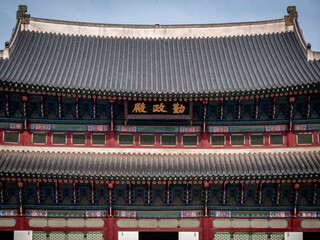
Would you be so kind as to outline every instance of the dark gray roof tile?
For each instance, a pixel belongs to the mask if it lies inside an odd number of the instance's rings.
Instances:
[[[259,35],[213,38],[167,39],[104,38],[85,36],[75,36],[25,31],[21,31],[15,43],[15,49],[8,60],[0,59],[0,81],[26,83],[35,85],[115,91],[138,92],[217,92],[262,89],[306,84],[320,81],[320,61],[307,61],[301,50],[295,34],[291,32]]]
[[[0,151],[0,172],[5,173],[46,174],[61,175],[109,176],[160,177],[212,176],[246,176],[285,175],[308,174],[319,173],[320,165],[320,152],[257,153],[229,154],[214,154],[198,155],[194,154],[170,155],[128,154],[94,154],[72,153],[21,152]]]

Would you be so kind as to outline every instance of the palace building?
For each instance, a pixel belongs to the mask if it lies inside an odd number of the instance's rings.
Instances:
[[[320,53],[311,50],[311,45],[305,41],[298,22],[296,7],[288,7],[288,14],[281,19],[255,22],[197,25],[121,25],[58,21],[31,17],[27,12],[27,6],[21,5],[17,12],[16,23],[10,39],[0,53],[0,231],[14,232],[14,239],[41,240],[142,240],[146,239],[201,240],[276,240],[305,239],[313,233],[319,238],[320,226]]]

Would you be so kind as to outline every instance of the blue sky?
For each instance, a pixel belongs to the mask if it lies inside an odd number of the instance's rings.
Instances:
[[[294,5],[297,7],[299,22],[304,34],[306,41],[312,43],[312,51],[320,51],[320,22],[319,18],[320,10],[320,0],[197,0],[158,0],[158,15],[156,8],[156,0],[27,0],[23,1],[19,0],[0,0],[0,49],[4,48],[5,41],[9,40],[12,29],[15,23],[16,12],[19,4],[24,4],[28,6],[28,13],[34,17],[63,20],[103,23],[128,24],[155,24],[158,20],[161,25],[170,24],[191,24],[214,23],[238,22],[268,20],[283,18],[287,14],[286,10],[287,6]]]

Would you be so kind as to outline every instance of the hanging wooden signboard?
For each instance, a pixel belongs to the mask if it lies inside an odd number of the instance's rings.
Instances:
[[[131,119],[192,119],[192,111],[193,107],[192,102],[152,102],[136,101],[138,102],[133,101],[125,102],[125,118],[130,120]]]

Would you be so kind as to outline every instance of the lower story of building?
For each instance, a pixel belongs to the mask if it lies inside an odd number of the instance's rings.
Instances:
[[[320,220],[316,211],[300,211],[297,218],[289,217],[288,213],[284,211],[270,211],[268,217],[261,217],[261,213],[255,211],[242,213],[243,217],[233,217],[240,216],[241,212],[221,211],[214,211],[210,212],[210,217],[199,217],[197,211],[184,211],[179,213],[181,217],[171,217],[179,212],[143,212],[146,217],[139,218],[137,214],[131,211],[115,211],[114,216],[110,217],[103,216],[103,212],[91,210],[87,213],[86,217],[77,217],[77,212],[72,211],[58,212],[51,212],[51,214],[42,210],[34,210],[27,216],[15,216],[14,210],[2,210],[0,220],[0,233],[5,239],[24,240],[136,240],[158,239],[175,240],[246,240],[292,240],[319,239],[320,235]],[[139,216],[143,216],[141,212]]]

